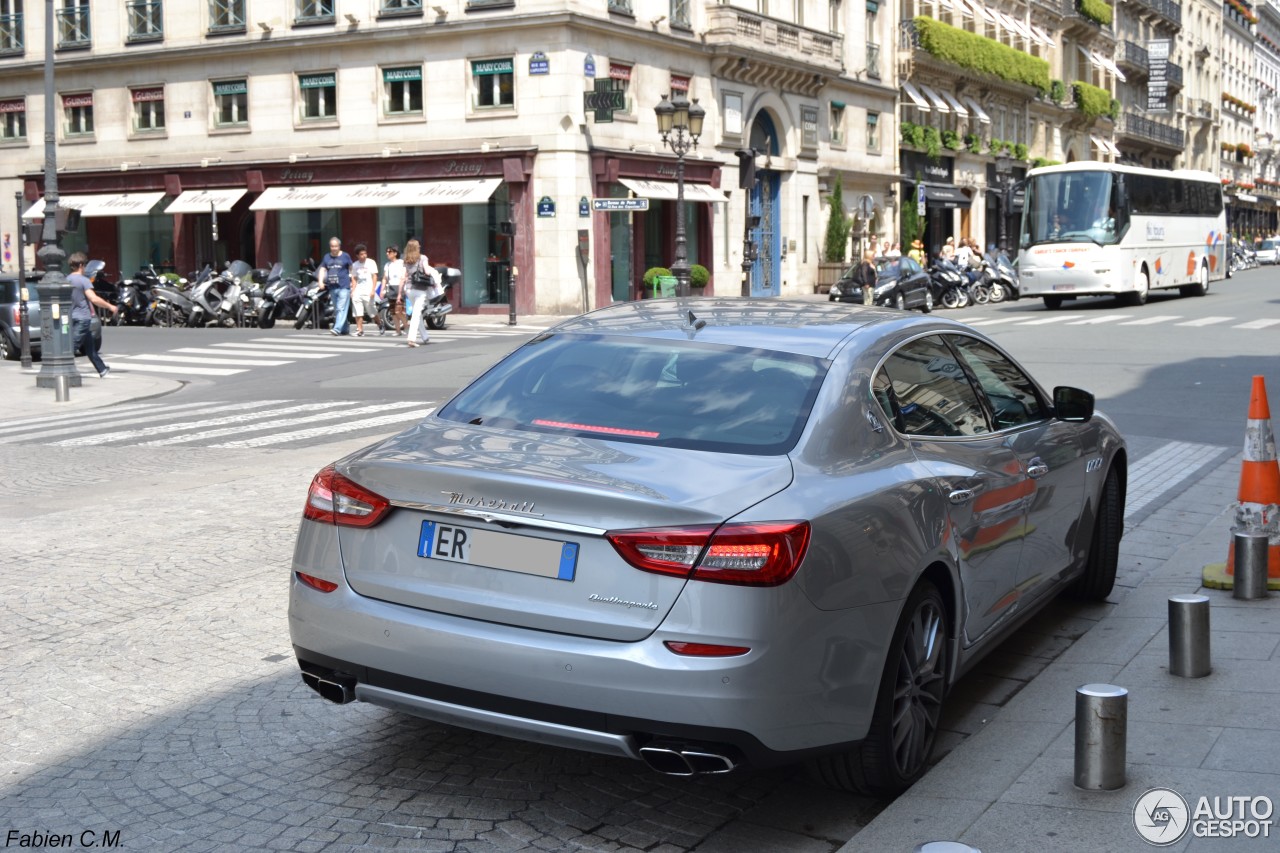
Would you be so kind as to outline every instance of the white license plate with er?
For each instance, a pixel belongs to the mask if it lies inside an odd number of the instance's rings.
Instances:
[[[539,576],[568,581],[574,580],[579,546],[574,543],[485,529],[424,520],[421,527],[417,551],[419,557]]]

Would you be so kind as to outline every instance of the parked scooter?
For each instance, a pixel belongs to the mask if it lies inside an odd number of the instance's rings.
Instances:
[[[319,283],[312,283],[306,290],[296,311],[294,325],[294,329],[302,329],[310,324],[313,328],[320,329],[327,328],[333,325],[335,313],[329,291],[320,287]]]
[[[149,264],[140,268],[133,277],[122,281],[119,288],[115,303],[118,310],[111,320],[114,325],[143,325],[147,322],[155,289],[163,284],[161,277],[155,272],[154,267]]]
[[[244,261],[233,261],[224,270],[205,279],[192,289],[190,296],[193,307],[187,321],[188,326],[203,327],[214,325],[233,327],[241,324],[243,307],[240,300],[242,280],[247,280],[252,268]]]
[[[272,329],[278,319],[295,317],[306,291],[295,279],[282,277],[282,264],[277,262],[269,271],[263,290],[263,301],[258,314],[258,326],[263,329]]]
[[[440,274],[441,280],[441,292],[428,300],[425,307],[425,314],[424,319],[428,328],[434,330],[442,330],[446,328],[446,316],[454,309],[449,297],[449,293],[454,284],[461,282],[462,275],[460,269],[437,264],[436,269]]]
[[[968,287],[968,279],[953,262],[938,257],[929,268],[929,272],[936,302],[947,308],[963,308],[971,302]]]
[[[201,286],[214,274],[211,265],[206,265],[195,277],[190,289],[167,284],[157,285],[152,292],[152,301],[145,324],[165,327],[186,326],[195,307],[190,295],[195,289]],[[180,279],[180,285],[186,285],[187,279]]]
[[[119,295],[119,286],[109,276],[105,271],[105,262],[100,260],[89,260],[81,273],[90,280],[96,294],[103,299],[113,304],[117,302]],[[98,314],[101,322],[109,322],[113,316],[105,309],[93,308],[94,312]]]

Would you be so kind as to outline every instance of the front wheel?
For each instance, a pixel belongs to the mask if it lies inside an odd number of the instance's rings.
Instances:
[[[987,304],[990,300],[990,290],[984,285],[976,285],[971,288],[973,301],[979,305]]]
[[[436,316],[428,316],[426,320],[427,327],[433,330],[441,330],[445,329],[447,322],[445,315],[440,315]]]
[[[1125,304],[1132,307],[1141,307],[1147,303],[1149,295],[1149,279],[1148,275],[1145,271],[1141,271],[1137,275],[1135,282],[1136,290],[1123,294],[1121,301]]]
[[[942,295],[942,303],[945,308],[955,309],[961,306],[960,293],[956,288],[952,287],[946,290]]]
[[[893,796],[903,791],[923,775],[935,740],[945,692],[948,652],[948,616],[943,600],[934,584],[922,578],[908,599],[892,639],[875,702],[872,719],[866,738],[852,750],[818,759],[812,767],[821,781],[830,786],[874,796]]]
[[[932,313],[934,306],[934,301],[932,291],[926,287],[924,295],[924,302],[921,308],[922,313],[927,314]]]
[[[906,310],[905,296],[900,292],[895,296],[894,303],[894,307],[899,310]]]
[[[998,303],[1003,302],[1006,297],[1006,293],[1003,285],[998,282],[994,282],[989,287],[989,301],[992,303]]]

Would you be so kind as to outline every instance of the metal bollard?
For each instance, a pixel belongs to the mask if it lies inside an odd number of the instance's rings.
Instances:
[[[1267,597],[1269,534],[1258,531],[1243,531],[1233,533],[1234,582],[1233,587],[1233,598],[1241,600],[1254,600]]]
[[[65,402],[69,401],[70,395],[70,376],[63,374],[54,377],[55,387],[56,402]]]
[[[1201,678],[1211,673],[1210,637],[1210,601],[1207,596],[1196,594],[1172,595],[1168,600],[1169,638],[1169,672],[1173,675],[1186,678]]]
[[[1118,686],[1096,683],[1077,687],[1075,703],[1075,738],[1074,785],[1083,790],[1102,791],[1117,790],[1125,785],[1127,742],[1127,689]]]

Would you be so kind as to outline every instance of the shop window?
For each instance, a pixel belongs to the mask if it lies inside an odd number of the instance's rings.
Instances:
[[[328,121],[336,118],[336,75],[333,71],[325,73],[299,74],[298,78],[301,119],[305,121]]]
[[[0,55],[19,55],[25,52],[24,39],[24,23],[22,7],[22,0],[0,0]]]
[[[423,83],[421,65],[383,69],[384,91],[384,115],[389,117],[423,115]]]
[[[14,142],[25,141],[27,136],[26,123],[25,99],[19,99],[0,101],[0,142]]]
[[[691,77],[684,75],[671,74],[669,82],[670,91],[673,98],[676,93],[682,94],[688,99],[691,86]]]
[[[210,0],[209,11],[209,29],[210,33],[231,32],[243,32],[246,27],[246,0]]]
[[[126,4],[128,28],[127,38],[130,43],[136,42],[159,40],[163,38],[163,9],[161,0],[129,0]]]
[[[247,81],[243,79],[237,80],[219,81],[213,82],[214,106],[214,124],[218,127],[246,127],[248,123]]]
[[[64,133],[67,138],[81,138],[92,137],[94,133],[92,94],[88,93],[63,96],[64,126]]]
[[[844,102],[832,101],[830,104],[829,121],[831,145],[844,147],[845,143],[845,129],[844,129],[846,106]]]
[[[140,134],[163,132],[165,128],[164,87],[132,88],[131,95],[133,114],[133,132]]]
[[[64,0],[61,8],[56,10],[57,24],[57,48],[62,49],[75,48],[79,49],[91,47],[91,22],[89,0]]]
[[[867,114],[866,129],[867,133],[867,149],[868,153],[879,153],[881,149],[879,119],[881,114],[869,111]]]
[[[331,24],[335,21],[334,0],[295,0],[296,6],[295,24],[301,25],[318,24]]]
[[[480,110],[514,107],[514,85],[513,60],[509,58],[472,61],[473,107]]]
[[[632,112],[631,84],[633,67],[628,64],[610,62],[609,76],[616,91],[622,91],[624,99],[624,107],[616,112],[629,116]]]

